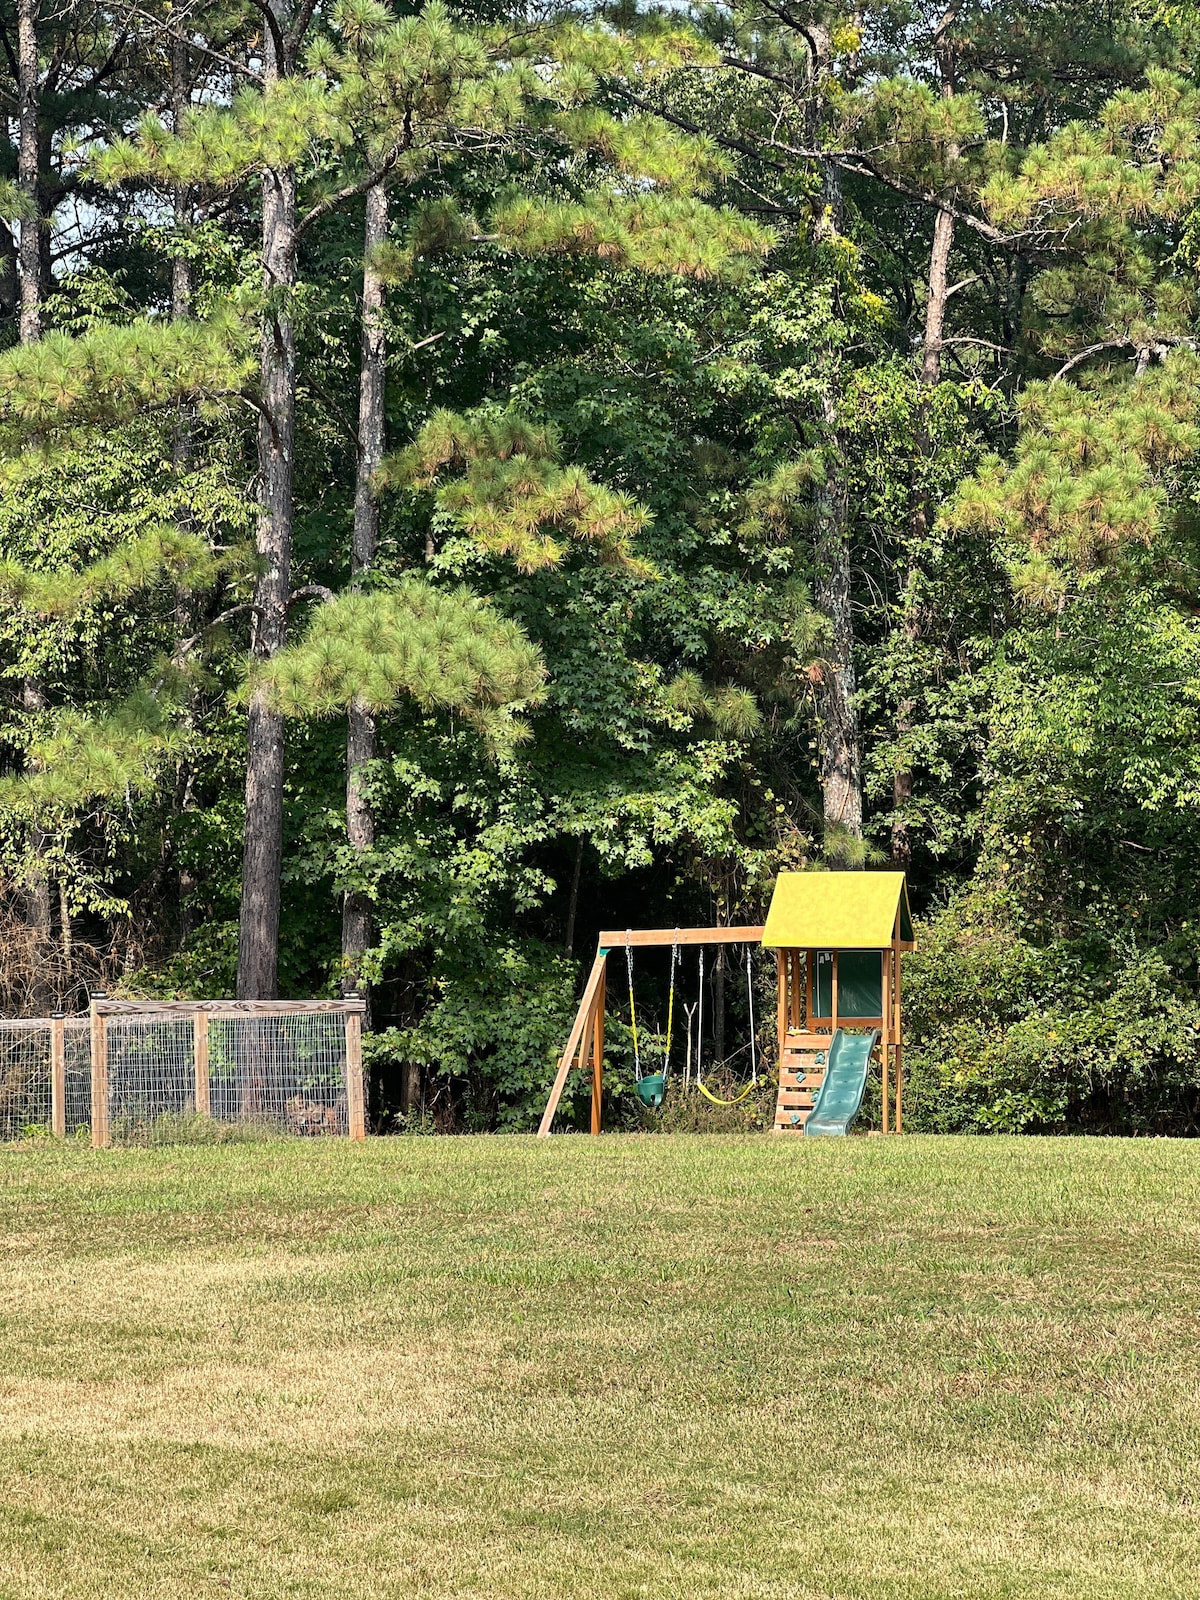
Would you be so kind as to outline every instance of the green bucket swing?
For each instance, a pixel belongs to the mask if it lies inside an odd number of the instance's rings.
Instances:
[[[666,1093],[670,1056],[675,988],[675,971],[678,958],[678,944],[672,945],[667,1028],[662,1071],[642,1074],[634,996],[632,950],[629,930],[627,930],[626,948],[632,1041],[634,1048],[635,1074],[635,1091],[639,1100],[647,1109],[656,1110],[662,1105]]]

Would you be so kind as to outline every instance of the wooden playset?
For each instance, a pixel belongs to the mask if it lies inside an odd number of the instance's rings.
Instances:
[[[720,944],[760,945],[777,951],[777,1062],[779,1081],[774,1126],[778,1133],[844,1133],[859,1110],[871,1059],[877,1055],[882,1087],[882,1131],[903,1131],[903,1066],[901,996],[901,955],[915,946],[903,872],[782,873],[776,883],[765,926],[711,927],[601,932],[597,951],[538,1131],[548,1136],[571,1070],[591,1071],[591,1133],[601,1133],[608,956],[623,950],[629,963],[630,1012],[636,1060],[638,1055],[631,952],[641,946],[672,948],[670,1017],[673,1010],[676,955],[681,947]],[[670,1064],[670,1019],[663,1069],[645,1095],[639,1061],[639,1093],[648,1106],[661,1101]]]

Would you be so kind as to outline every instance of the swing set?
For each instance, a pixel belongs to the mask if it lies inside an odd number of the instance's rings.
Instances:
[[[703,1003],[705,975],[704,948],[700,948],[698,959],[698,991],[695,1005],[683,1007],[687,1023],[686,1055],[683,1080],[685,1089],[692,1085],[713,1104],[726,1107],[741,1103],[757,1086],[759,1079],[755,1031],[751,947],[749,941],[745,947],[746,984],[750,1026],[749,1048],[751,1063],[751,1077],[745,1087],[732,1099],[721,1099],[702,1082]],[[626,930],[625,947],[628,982],[629,1006],[635,1073],[635,1089],[640,1101],[649,1109],[657,1109],[664,1099],[670,1070],[676,988],[676,974],[681,965],[680,940],[674,939],[671,947],[667,1022],[661,1070],[643,1073],[638,1031],[634,981],[632,930]],[[692,1017],[696,1017],[695,1052],[693,1057]]]
[[[775,948],[777,968],[777,1035],[779,1083],[774,1131],[845,1134],[861,1106],[871,1060],[878,1057],[882,1090],[882,1131],[902,1131],[901,954],[916,947],[903,872],[782,873],[776,882],[766,925],[610,931],[600,933],[596,953],[538,1131],[548,1136],[571,1070],[591,1071],[591,1134],[601,1133],[608,955],[625,949],[636,1094],[650,1110],[662,1105],[670,1075],[677,981],[684,947],[698,946],[698,995],[694,1006],[681,1005],[688,1023],[684,1081],[719,1106],[737,1105],[752,1093],[761,1077],[755,1026],[752,974],[752,946]],[[702,1081],[705,945],[745,945],[751,1078],[731,1099],[720,1099]],[[667,1025],[661,1062],[644,1071],[634,989],[634,950],[645,946],[671,949]],[[693,1054],[692,1016],[697,1020]]]
[[[684,947],[718,944],[761,944],[764,929],[760,926],[657,929],[632,929],[600,933],[596,954],[538,1131],[540,1136],[548,1136],[568,1077],[573,1068],[592,1072],[591,1134],[600,1134],[603,1081],[604,1026],[607,995],[607,957],[612,950],[625,948],[638,1097],[648,1107],[660,1106],[667,1087],[676,975],[682,963],[679,953]],[[634,1000],[633,977],[633,950],[648,947],[668,948],[672,951],[667,1043],[661,1071],[643,1074]],[[700,1084],[700,1063],[697,1055],[694,1064],[698,1088]],[[689,1065],[691,1032],[689,1025]]]

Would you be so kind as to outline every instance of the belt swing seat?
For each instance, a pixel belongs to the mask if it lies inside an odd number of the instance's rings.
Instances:
[[[716,1095],[703,1083],[701,1073],[704,975],[704,952],[702,947],[699,953],[699,972],[698,1017],[696,1039],[696,1066],[695,1085],[701,1094],[714,1105],[726,1108],[738,1105],[754,1092],[758,1085],[757,1052],[753,991],[753,979],[750,947],[747,943],[745,955],[747,994],[749,1017],[749,1045],[751,1056],[751,1077],[741,1092],[730,1098],[722,1098]]]

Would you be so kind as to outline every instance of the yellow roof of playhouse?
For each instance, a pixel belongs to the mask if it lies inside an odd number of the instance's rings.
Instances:
[[[778,875],[762,939],[763,946],[816,949],[880,949],[891,945],[898,908],[902,943],[912,945],[913,934],[904,873],[900,871],[878,872],[791,872]]]

